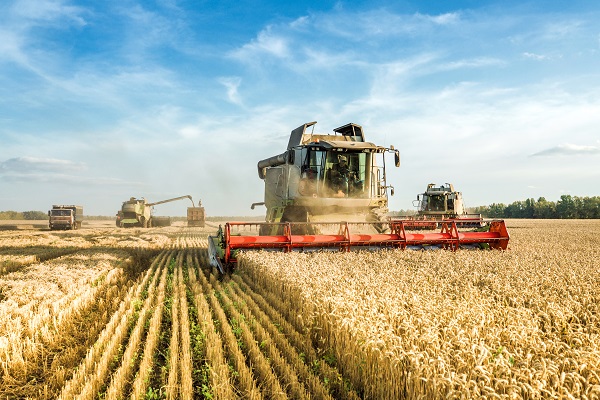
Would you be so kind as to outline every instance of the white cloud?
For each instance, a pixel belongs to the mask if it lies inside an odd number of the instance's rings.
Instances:
[[[460,14],[457,12],[451,12],[453,13],[448,13],[437,15],[430,15],[416,14],[417,17],[426,21],[430,21],[436,24],[441,25],[448,25],[455,24],[460,22]]]
[[[139,187],[144,186],[143,182],[129,181],[117,178],[95,177],[78,176],[69,174],[57,173],[45,173],[41,172],[31,173],[21,173],[11,172],[13,173],[0,174],[0,178],[6,182],[40,183],[60,184],[71,185],[73,184],[97,187],[98,186],[110,186],[133,187]]]
[[[579,35],[584,27],[584,22],[577,18],[566,19],[562,18],[557,21],[552,21],[548,23],[543,24],[541,33],[544,40],[556,41],[561,40],[565,38],[571,37]]]
[[[25,64],[26,60],[21,50],[22,44],[21,37],[13,31],[6,29],[0,28],[0,61],[4,60],[9,61],[15,62],[19,64]]]
[[[239,94],[238,89],[242,81],[241,77],[222,77],[217,80],[227,89],[227,97],[231,103],[238,105],[243,105]]]
[[[550,148],[538,152],[531,155],[532,157],[543,156],[573,156],[596,155],[600,155],[600,147],[594,146],[578,145],[566,143]]]
[[[184,138],[187,139],[191,139],[199,137],[202,135],[202,130],[198,128],[200,127],[194,126],[185,126],[180,129],[179,130],[179,135]]]
[[[67,5],[67,2],[62,0],[18,0],[14,3],[11,11],[13,16],[19,18],[35,23],[61,23],[65,20],[69,21],[74,24],[80,26],[86,25],[86,20],[82,15],[86,12],[84,8],[75,6]]]
[[[544,60],[548,59],[548,56],[544,55],[537,54],[528,52],[524,52],[523,55],[526,58],[528,58],[536,60]]]
[[[290,23],[290,28],[295,29],[300,29],[306,27],[310,25],[310,18],[307,16],[301,16],[295,20]]]
[[[457,70],[469,68],[501,67],[506,65],[506,62],[500,59],[491,57],[477,57],[470,59],[461,59],[454,61],[442,62],[437,66],[433,69],[438,71],[451,70]]]
[[[3,162],[0,162],[0,173],[9,172],[7,171],[22,172],[41,171],[52,172],[74,170],[83,170],[87,167],[85,164],[68,160],[45,158],[26,157],[20,157],[9,159]]]
[[[270,26],[259,32],[256,38],[231,53],[231,56],[243,62],[255,62],[257,57],[270,56],[281,59],[286,58],[291,54],[288,45],[288,39],[273,32],[273,28]]]

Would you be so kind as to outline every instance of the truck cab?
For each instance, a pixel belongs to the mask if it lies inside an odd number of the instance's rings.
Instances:
[[[83,218],[83,209],[81,206],[69,205],[53,205],[51,210],[48,211],[49,223],[49,227],[51,230],[64,229],[80,229]]]

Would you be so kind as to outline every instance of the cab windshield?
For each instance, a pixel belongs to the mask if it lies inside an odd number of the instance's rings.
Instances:
[[[425,197],[425,201],[424,203],[425,207],[424,211],[445,211],[445,200],[444,202],[445,197],[441,195],[431,195],[427,196],[423,196]]]
[[[305,155],[302,162],[299,192],[303,196],[340,198],[345,197],[368,197],[368,188],[366,182],[368,167],[371,155],[370,153],[358,153],[318,150],[310,149]]]
[[[70,216],[71,214],[71,210],[52,210],[51,212],[52,216]]]

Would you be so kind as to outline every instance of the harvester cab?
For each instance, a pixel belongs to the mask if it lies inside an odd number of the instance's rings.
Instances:
[[[313,132],[316,122],[310,122],[292,130],[286,152],[257,162],[258,174],[265,184],[264,201],[267,223],[291,222],[300,223],[331,221],[372,222],[385,221],[388,210],[388,187],[386,177],[385,153],[394,153],[396,167],[400,164],[399,152],[393,146],[385,147],[366,142],[363,130],[360,125],[350,123],[335,129],[333,134],[317,134]],[[275,233],[276,226],[272,226],[271,232]],[[296,229],[304,229],[297,225]]]
[[[463,200],[462,193],[455,190],[453,185],[449,183],[438,185],[434,183],[430,183],[424,193],[419,194],[413,204],[417,209],[417,217],[412,219],[416,221],[414,225],[423,229],[434,229],[438,227],[439,221],[451,219],[456,219],[459,226],[483,227],[486,223],[480,214],[467,213]]]
[[[506,249],[509,240],[504,221],[494,221],[487,232],[459,232],[454,220],[444,221],[439,233],[411,233],[403,220],[388,219],[388,188],[393,195],[393,187],[387,184],[385,154],[393,153],[396,168],[400,165],[399,152],[393,146],[383,147],[365,141],[362,126],[351,123],[333,130],[335,135],[313,134],[315,122],[310,122],[292,130],[286,152],[258,161],[258,175],[265,183],[264,202],[253,203],[252,208],[263,204],[267,210],[265,223],[229,222],[219,228],[217,234],[208,238],[208,255],[210,264],[224,274],[237,263],[238,252],[246,250],[293,251],[315,251],[319,250],[346,251],[361,249],[431,247],[455,250],[462,246],[485,245],[489,248]]]

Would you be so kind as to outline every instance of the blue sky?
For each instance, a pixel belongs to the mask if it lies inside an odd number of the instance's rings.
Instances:
[[[402,167],[388,171],[389,183],[395,186],[395,196],[390,198],[390,209],[412,209],[412,200],[430,183],[452,182],[463,194],[467,207],[542,197],[555,201],[562,195],[600,196],[600,5],[593,1],[517,1],[298,1],[294,2],[135,0],[80,1],[58,0],[7,0],[0,2],[0,210],[46,210],[54,203],[81,203],[89,215],[114,215],[122,202],[132,196],[155,201],[187,194],[203,201],[209,215],[245,215],[265,213],[248,209],[251,203],[262,200],[264,185],[255,172],[257,161],[284,152],[290,131],[306,122],[318,120],[316,130],[324,133],[352,121],[363,126],[367,140],[383,145],[393,145],[401,151]],[[189,203],[179,202],[156,206],[156,215],[183,215]]]

